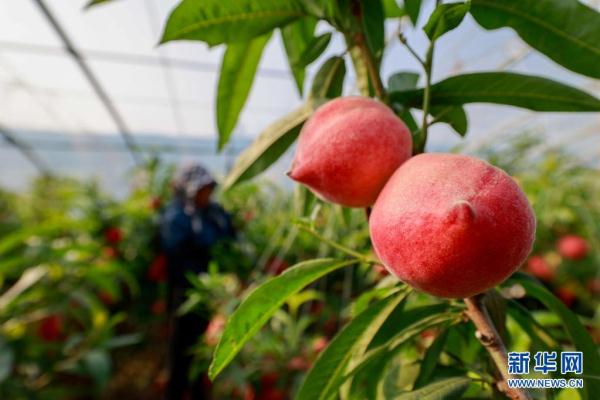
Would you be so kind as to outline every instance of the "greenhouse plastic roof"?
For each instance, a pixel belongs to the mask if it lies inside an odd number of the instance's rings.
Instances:
[[[169,145],[162,149],[164,159],[175,162],[185,159],[201,159],[222,174],[238,152],[268,124],[298,105],[300,100],[290,74],[279,37],[271,41],[265,53],[247,105],[236,128],[231,148],[222,155],[215,155],[215,136],[214,101],[218,66],[223,50],[222,46],[211,49],[199,42],[177,42],[157,47],[163,24],[176,0],[119,0],[84,11],[85,0],[48,0],[42,1],[89,68],[122,121],[120,127],[73,58],[65,49],[65,44],[42,11],[37,0],[20,0],[0,2],[0,128],[31,149],[48,170],[82,177],[97,176],[107,185],[124,185],[124,174],[133,162],[122,137],[123,126],[139,144]],[[441,39],[436,50],[434,81],[461,72],[487,70],[509,70],[540,75],[573,85],[600,96],[600,83],[569,72],[538,53],[532,52],[511,30],[483,31],[468,16],[460,28]],[[469,130],[466,141],[467,146],[475,147],[509,133],[525,129],[543,132],[555,143],[566,143],[585,158],[598,159],[600,119],[597,113],[536,113],[503,106],[471,105],[466,108],[469,116]],[[0,185],[19,189],[37,171],[8,141],[0,147]],[[384,76],[400,70],[419,70],[418,65],[396,40],[384,57]],[[432,130],[430,148],[436,150],[448,149],[462,141],[446,127],[437,124]],[[425,34],[406,23],[403,27],[409,42],[421,52],[426,44]],[[335,37],[324,58],[343,49],[342,38]],[[290,159],[285,157],[269,173],[277,177]],[[397,22],[386,26],[389,36],[398,29]],[[349,79],[347,92],[353,92],[353,79]],[[600,2],[589,1],[597,9]],[[324,23],[317,28],[326,31]],[[314,74],[315,62],[309,72]]]

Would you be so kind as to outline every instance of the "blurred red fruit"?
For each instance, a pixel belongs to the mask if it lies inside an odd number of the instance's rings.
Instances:
[[[373,266],[375,272],[377,273],[379,277],[385,277],[389,275],[389,272],[383,265],[379,264],[375,264],[374,267]]]
[[[109,306],[113,304],[114,304],[114,300],[113,296],[107,291],[103,290],[98,293],[98,297],[101,302],[105,305]]]
[[[111,244],[115,244],[119,243],[122,239],[123,237],[122,233],[120,229],[116,227],[108,227],[104,232],[104,237],[107,243]]]
[[[279,275],[289,267],[289,264],[284,260],[277,257],[271,257],[268,261],[266,267],[266,269],[267,273],[275,275]]]
[[[279,380],[279,374],[276,372],[271,372],[261,376],[260,380],[261,386],[262,389],[266,389],[275,387]]]
[[[310,367],[308,360],[307,360],[302,356],[295,356],[288,362],[287,367],[289,370],[296,371],[304,371],[309,369]]]
[[[52,342],[59,341],[62,337],[62,333],[63,323],[62,318],[58,315],[51,315],[44,318],[41,322],[39,326],[38,332],[38,336],[43,340],[47,342]]]
[[[276,388],[269,388],[261,391],[258,396],[257,399],[264,400],[285,400],[286,397],[284,392]]]
[[[151,309],[152,313],[155,315],[160,315],[164,313],[166,309],[166,305],[164,301],[165,300],[159,299],[152,304]]]
[[[555,275],[554,271],[550,267],[543,257],[536,255],[529,258],[527,262],[527,269],[531,274],[544,281],[550,281],[554,279]]]
[[[147,273],[148,279],[154,282],[165,282],[167,279],[167,260],[165,254],[160,254],[154,259],[149,268]]]
[[[149,203],[149,208],[153,210],[157,210],[161,208],[162,202],[161,198],[157,196],[152,198],[151,199]]]
[[[111,247],[104,247],[102,250],[102,255],[106,258],[110,259],[114,259],[118,258],[118,252],[115,248]]]
[[[569,287],[561,287],[557,289],[556,288],[555,293],[560,300],[568,307],[571,307],[577,298],[577,296],[575,292]]]
[[[243,217],[244,221],[248,222],[254,219],[255,216],[253,212],[251,211],[246,211],[245,213],[244,211]]]
[[[313,350],[315,353],[319,353],[326,348],[329,342],[328,343],[328,339],[322,336],[317,338],[316,338],[313,343]]]
[[[436,335],[436,331],[433,329],[428,329],[420,333],[421,338],[426,340],[433,339],[434,339]]]
[[[587,283],[586,286],[591,293],[595,294],[600,293],[600,278],[592,278],[594,279],[590,279]]]
[[[245,389],[244,396],[244,400],[254,400],[256,399],[256,395],[253,387],[251,386],[253,385],[248,384]]]
[[[320,316],[323,311],[324,307],[324,303],[320,301],[313,301],[310,306],[309,311],[312,316]]]
[[[226,319],[224,315],[218,314],[212,318],[207,327],[205,333],[205,340],[204,338],[206,344],[212,346],[217,344],[226,323]]]
[[[168,374],[163,371],[161,371],[155,378],[153,384],[153,388],[156,393],[164,393],[167,387],[168,381]]]
[[[584,259],[587,255],[588,249],[587,242],[582,238],[578,236],[574,235],[565,235],[558,240],[557,245],[558,251],[564,258],[572,260],[579,260]]]

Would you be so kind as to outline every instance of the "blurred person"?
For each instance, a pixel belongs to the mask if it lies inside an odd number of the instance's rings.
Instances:
[[[193,382],[189,381],[190,366],[193,360],[192,349],[207,327],[211,315],[191,312],[179,317],[176,313],[178,308],[186,299],[186,292],[191,286],[185,275],[191,273],[196,274],[207,271],[208,265],[211,258],[211,246],[224,239],[233,239],[235,235],[230,216],[221,206],[210,200],[217,183],[207,170],[199,164],[192,164],[182,169],[176,176],[173,182],[174,198],[164,211],[161,222],[161,239],[162,247],[167,259],[168,291],[167,311],[171,322],[168,359],[169,367],[169,381],[165,396],[169,400],[181,400],[188,392],[192,399],[200,399],[209,398],[209,389],[201,376]]]

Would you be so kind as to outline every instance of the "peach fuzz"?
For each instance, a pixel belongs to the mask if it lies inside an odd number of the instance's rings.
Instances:
[[[525,195],[512,178],[503,171],[477,158],[462,155],[429,153],[415,156],[401,166],[390,179],[375,202],[369,221],[371,239],[376,252],[388,270],[399,278],[417,289],[440,297],[465,298],[484,292],[502,282],[522,264],[531,250],[535,234],[535,216]]]
[[[364,97],[343,97],[328,102],[319,108],[304,125],[300,133],[295,157],[288,175],[294,180],[307,186],[322,199],[349,207],[366,207],[372,205],[388,179],[401,164],[412,156],[412,140],[408,128],[387,106],[375,100]]]

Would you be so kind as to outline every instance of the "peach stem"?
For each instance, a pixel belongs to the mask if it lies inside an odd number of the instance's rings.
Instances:
[[[509,398],[517,400],[526,400],[531,399],[528,393],[520,389],[509,388],[507,382],[511,377],[508,373],[508,369],[507,350],[486,309],[482,301],[484,294],[480,294],[475,296],[463,299],[467,306],[466,314],[476,327],[476,337],[487,350],[501,375],[501,380],[496,383],[499,390],[506,394]]]

